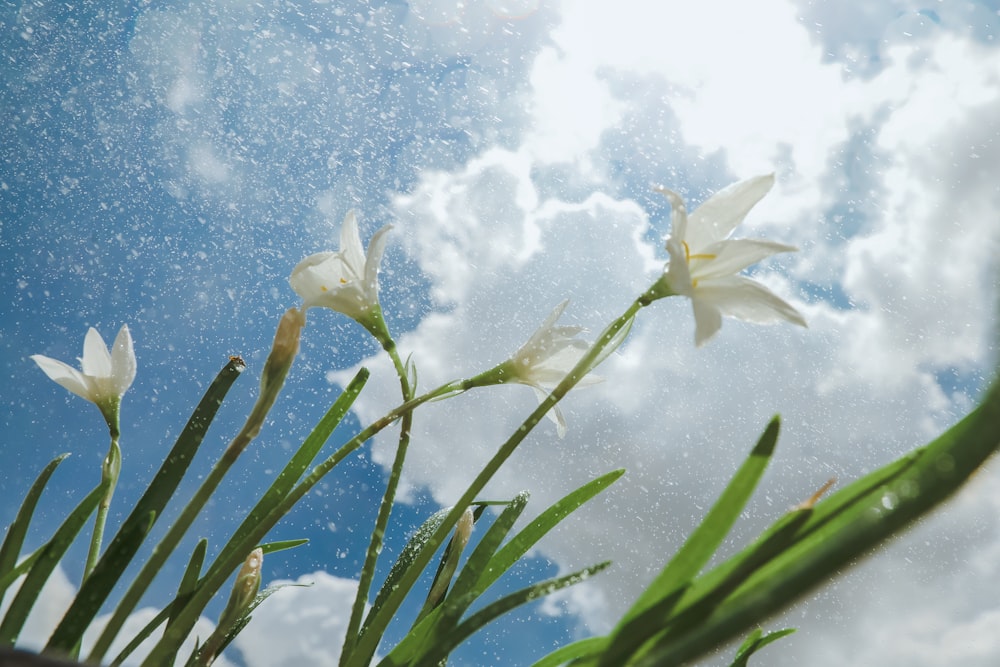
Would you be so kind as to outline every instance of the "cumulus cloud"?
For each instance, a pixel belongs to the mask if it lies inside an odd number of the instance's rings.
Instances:
[[[74,599],[78,588],[69,580],[62,566],[57,566],[43,587],[18,638],[18,647],[38,651],[44,647],[59,621]],[[108,653],[112,657],[116,656],[159,612],[157,608],[145,607],[137,610],[127,618]],[[214,629],[214,624],[202,616],[196,623],[188,640],[183,643],[175,664],[182,665],[195,647],[198,637],[207,638]],[[153,648],[163,633],[162,625],[121,663],[126,667],[137,667]],[[85,656],[97,639],[111,615],[103,615],[97,617],[85,633],[81,646],[81,654]],[[6,611],[23,581],[23,577],[13,585],[0,608],[0,617]],[[213,663],[222,667],[232,667],[233,663],[223,655]]]
[[[787,3],[764,3],[767,31],[711,30],[708,18],[671,22],[648,16],[617,33],[611,17],[570,4],[552,38],[560,48],[540,55],[534,73],[537,86],[553,71],[587,82],[584,96],[599,106],[551,135],[558,120],[535,118],[533,129],[550,142],[485,153],[457,171],[425,173],[416,189],[396,199],[397,232],[406,252],[429,278],[437,309],[399,342],[413,356],[428,387],[504,359],[560,298],[573,298],[565,317],[597,331],[649,282],[663,254],[651,239],[666,233],[662,216],[628,197],[603,195],[617,183],[614,166],[603,153],[617,137],[599,126],[660,104],[667,110],[665,136],[721,158],[703,165],[699,178],[718,186],[772,164],[783,183],[749,218],[745,234],[801,244],[802,254],[761,267],[755,276],[804,311],[811,329],[759,328],[729,321],[707,350],[691,349],[689,308],[675,299],[643,312],[627,345],[601,369],[605,384],[571,394],[565,408],[571,431],[561,443],[542,424],[492,484],[491,498],[530,489],[537,510],[598,473],[624,465],[630,474],[543,545],[544,554],[568,570],[604,556],[615,559],[615,569],[565,597],[595,632],[606,629],[694,525],[773,412],[783,414],[785,426],[774,465],[737,538],[744,539],[833,476],[849,480],[929,439],[962,413],[993,360],[996,225],[987,212],[997,208],[997,193],[986,177],[999,163],[992,140],[1000,88],[995,76],[1000,53],[962,35],[931,31],[917,43],[887,42],[885,66],[865,79],[845,76],[845,63],[828,61]],[[995,660],[1000,650],[979,633],[993,621],[992,602],[974,592],[980,572],[962,565],[962,555],[995,548],[989,536],[951,533],[946,526],[960,516],[995,523],[989,514],[959,502],[817,601],[785,617],[803,629],[787,652],[773,648],[770,664],[841,664],[845,660],[904,665],[921,650],[940,656],[949,641],[962,641],[968,660]],[[533,403],[515,387],[502,387],[430,406],[417,417],[406,479],[449,505]],[[927,561],[921,595],[904,593],[906,578],[886,576],[900,558],[914,558],[914,539],[933,542],[919,554]],[[366,421],[397,402],[389,390],[372,386],[355,406]],[[876,156],[877,173],[858,174],[843,154],[860,146]],[[897,650],[868,629],[892,613],[891,631],[913,639]],[[837,215],[855,201],[864,224],[839,228]],[[631,97],[604,83],[632,76],[642,84]],[[580,197],[561,196],[551,180],[568,174]],[[540,90],[536,115],[559,107]],[[365,361],[391,382],[389,365],[376,358]],[[946,111],[940,115],[941,76],[949,79]],[[942,530],[952,539],[950,555],[936,547]],[[376,461],[389,462],[388,440],[375,449]],[[810,268],[818,266],[820,292],[810,291]],[[658,181],[657,161],[640,154]],[[940,630],[931,652],[926,632]],[[572,35],[601,34],[595,44]],[[841,652],[823,652],[835,640]],[[560,173],[553,162],[573,164]]]
[[[357,581],[339,578],[322,571],[303,576],[294,581],[270,581],[269,586],[284,586],[281,590],[272,595],[255,610],[251,621],[234,641],[234,645],[240,652],[247,667],[290,667],[304,665],[328,667],[337,666],[350,612],[357,589]]]
[[[718,338],[703,350],[692,349],[690,306],[678,298],[656,303],[642,314],[627,344],[600,369],[606,383],[570,394],[564,405],[570,429],[565,441],[544,421],[495,480],[488,496],[530,490],[535,511],[598,474],[623,466],[630,474],[543,542],[544,555],[566,570],[610,557],[616,567],[562,598],[586,631],[603,632],[695,524],[774,412],[785,417],[777,457],[736,538],[742,541],[833,475],[847,480],[927,440],[962,413],[995,360],[996,233],[1000,51],[987,38],[997,19],[976,2],[925,10],[916,3],[858,4],[849,12],[833,3],[756,2],[456,2],[424,0],[410,3],[305,3],[221,1],[146,8],[120,40],[128,48],[114,64],[123,88],[103,91],[86,126],[86,155],[113,155],[100,169],[136,185],[154,182],[179,209],[164,216],[178,228],[210,221],[213,230],[245,245],[260,263],[201,232],[175,247],[156,221],[138,220],[121,243],[136,257],[172,253],[159,270],[180,286],[188,314],[213,290],[190,291],[199,267],[231,262],[241,293],[253,291],[252,266],[277,275],[315,247],[352,205],[372,227],[394,217],[397,256],[425,278],[432,311],[398,339],[403,353],[412,353],[424,388],[485,369],[514,353],[556,303],[572,299],[563,321],[598,331],[662,271],[668,210],[649,188],[656,182],[679,190],[692,206],[731,181],[774,169],[779,185],[752,213],[740,234],[796,244],[802,251],[757,268],[754,277],[797,306],[809,319],[809,331],[726,321]],[[987,469],[955,503],[849,577],[777,621],[803,629],[768,652],[769,664],[939,664],[948,657],[983,666],[1000,660],[995,603],[981,583],[997,574],[996,472]],[[417,416],[403,489],[424,488],[448,505],[536,401],[527,388],[503,385],[427,406]],[[235,645],[249,664],[333,664],[354,583],[317,571],[312,588],[288,588],[266,601]],[[18,20],[34,29],[30,75],[10,86],[26,95],[55,80],[58,39],[42,40],[62,16],[41,4],[23,7]],[[364,362],[377,374],[355,407],[366,421],[397,403],[390,365],[379,356]],[[81,103],[69,94],[16,126],[39,136],[36,119]],[[142,196],[104,185],[100,210]],[[412,279],[386,261],[386,293]],[[53,584],[54,615],[73,587],[57,577]],[[17,171],[32,179],[35,151],[24,150]],[[388,466],[391,441],[376,443],[373,460]],[[62,196],[77,191],[71,169],[62,171]],[[153,275],[142,288],[161,296],[165,283]],[[82,231],[74,228],[58,238],[76,248]],[[54,258],[42,269],[68,282]],[[122,148],[122,126],[139,138]],[[36,232],[49,249],[51,230]]]

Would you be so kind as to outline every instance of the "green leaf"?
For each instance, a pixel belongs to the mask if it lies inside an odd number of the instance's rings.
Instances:
[[[750,455],[734,476],[706,516],[658,576],[640,596],[634,605],[623,617],[621,625],[672,593],[693,578],[707,564],[735,523],[756,487],[768,464],[775,448],[781,420],[775,416],[769,423]]]
[[[526,492],[522,492],[512,499],[483,536],[470,556],[434,619],[413,635],[420,637],[419,648],[414,647],[417,660],[425,652],[433,649],[448,633],[452,632],[461,617],[478,596],[472,591],[495,552],[525,508],[529,497]],[[424,618],[433,607],[426,605],[418,617],[418,622]]]
[[[250,551],[243,542],[245,538],[289,492],[318,454],[333,432],[342,421],[361,392],[367,381],[370,374],[366,368],[361,368],[323,417],[316,425],[261,498],[247,516],[216,558],[206,577],[217,573],[217,569],[233,556],[241,562],[246,553]]]
[[[313,584],[287,583],[270,585],[258,594],[248,607],[237,623],[227,634],[220,649],[220,652],[226,648],[251,619],[251,613],[265,600],[282,589],[289,587],[308,587]]]
[[[24,539],[34,511],[41,495],[48,481],[58,466],[69,454],[65,453],[49,462],[29,489],[20,507],[14,520],[8,527],[4,541],[0,549],[0,600],[1,602],[8,587],[16,577],[6,581],[5,575],[9,574],[14,568],[23,546]]]
[[[779,431],[780,420],[775,416],[768,425],[750,454],[699,525],[652,583],[645,590],[610,635],[607,648],[600,657],[600,665],[621,665],[626,657],[634,654],[642,643],[662,631],[666,626],[674,607],[682,598],[690,581],[705,566],[731,529],[755,489],[773,454]]]
[[[399,582],[412,565],[419,553],[427,548],[435,549],[440,545],[432,546],[428,541],[452,509],[446,508],[436,512],[422,524],[408,541],[392,566],[386,579],[376,597],[361,629],[361,634],[368,632],[368,622],[382,606],[386,598],[399,587]]]
[[[440,640],[433,650],[425,654],[414,667],[437,667],[447,655],[470,636],[497,618],[524,604],[535,601],[562,589],[586,580],[608,567],[611,563],[607,561],[571,574],[537,583],[501,598],[473,614]],[[383,661],[380,665],[387,666],[397,664]]]
[[[617,469],[594,479],[568,494],[549,507],[533,520],[505,545],[498,550],[480,576],[474,589],[474,594],[478,596],[484,592],[503,574],[519,560],[545,535],[568,516],[619,479],[625,473],[625,469]]]
[[[202,579],[198,588],[185,603],[178,617],[177,626],[165,634],[146,660],[143,665],[157,665],[160,658],[168,652],[170,644],[179,645],[185,638],[210,600],[224,584],[229,575],[240,566],[246,556],[263,538],[313,486],[367,439],[371,434],[353,438],[316,466],[302,482],[289,490],[276,482],[269,490],[225,546]],[[367,378],[368,370],[362,369],[309,437],[310,442],[325,430],[327,438],[339,421],[334,416],[341,411],[345,414]],[[262,516],[254,516],[259,511],[267,511]],[[315,447],[323,446],[321,440]],[[287,465],[283,473],[290,471]]]
[[[793,543],[812,514],[812,508],[802,508],[788,513],[766,531],[749,547],[735,557],[712,572],[713,576],[684,587],[625,623],[601,658],[601,665],[625,664],[625,656],[639,665],[664,665],[659,651],[677,638],[684,638],[704,623],[725,599],[754,573]],[[664,664],[674,664],[669,660]]]
[[[98,562],[49,640],[45,651],[66,653],[76,646],[139,548],[152,523],[148,524],[151,515],[154,522],[162,513],[168,501],[173,495],[196,453],[225,396],[245,366],[240,360],[230,359],[218,374],[204,395],[158,471]],[[102,656],[118,631],[110,621],[95,647],[96,655]],[[143,536],[136,541],[137,534]]]
[[[259,545],[263,553],[264,554],[275,553],[281,551],[296,548],[308,543],[310,540],[303,538],[272,542]]]
[[[51,539],[40,549],[40,553],[30,569],[0,624],[0,646],[13,646],[42,588],[68,548],[88,518],[94,511],[109,486],[109,482],[102,482],[89,493],[66,518],[56,531]]]
[[[587,638],[562,647],[551,653],[534,663],[531,667],[559,667],[579,658],[590,657],[600,654],[607,646],[607,636]]]
[[[795,628],[788,628],[762,636],[762,630],[756,628],[739,648],[733,662],[731,663],[730,667],[747,667],[749,658],[758,651],[769,644],[795,632]]]
[[[847,566],[856,562],[876,545],[891,538],[952,494],[1000,445],[1000,382],[995,382],[976,409],[932,443],[869,475],[816,505],[807,520],[781,552],[759,566],[711,615],[682,635],[673,636],[658,647],[655,658],[670,663],[679,663],[697,658],[759,622],[768,615],[785,607]],[[706,575],[704,579],[718,581],[714,571]]]
[[[44,550],[44,544],[24,559],[0,578],[0,588],[7,589],[15,581],[29,570],[42,554]]]

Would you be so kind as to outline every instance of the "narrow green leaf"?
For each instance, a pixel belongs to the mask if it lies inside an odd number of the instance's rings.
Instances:
[[[303,538],[272,542],[259,545],[264,555],[267,554],[295,548],[307,544],[310,540]]]
[[[756,571],[791,545],[813,513],[811,508],[802,508],[788,513],[766,531],[749,547],[719,568],[717,575],[676,590],[670,595],[621,625],[620,630],[610,638],[609,646],[599,661],[602,666],[621,665],[640,656],[639,664],[660,664],[657,651],[678,637],[683,637],[703,623],[724,600]],[[652,652],[655,658],[646,658]]]
[[[462,597],[466,607],[481,595],[501,576],[506,572],[546,534],[570,514],[616,481],[626,472],[623,468],[605,474],[591,481],[570,493],[545,510],[495,553],[485,568],[481,569],[474,587]],[[441,607],[432,612],[407,634],[391,652],[392,664],[404,665],[411,662],[426,636],[431,633],[440,616]],[[482,504],[507,504],[506,500]],[[449,510],[442,510],[443,515]]]
[[[482,573],[474,589],[474,594],[478,596],[484,592],[502,575],[506,572],[545,535],[568,516],[620,478],[625,473],[625,469],[617,469],[601,476],[587,483],[563,497],[548,508],[533,520],[506,544],[498,550]]]
[[[845,567],[856,562],[876,545],[892,537],[952,494],[1000,445],[1000,382],[995,382],[976,409],[932,443],[873,473],[819,504],[792,544],[758,570],[705,621],[658,650],[656,658],[678,664],[696,658],[789,604]]]
[[[747,667],[749,658],[761,649],[769,644],[795,632],[795,628],[789,628],[763,635],[760,629],[755,629],[740,647],[730,667]]]
[[[381,618],[376,618],[367,624],[366,609],[379,558],[384,542],[384,536],[388,526],[409,445],[413,415],[411,410],[401,416],[396,450],[365,555],[341,650],[341,665],[351,662],[360,662],[367,666],[374,657],[376,646],[370,643],[358,650],[357,642],[365,632],[365,624],[380,639],[386,627]],[[384,347],[392,359],[401,383],[402,398],[404,402],[414,399],[413,387],[408,384],[406,371],[399,358],[394,341],[384,341]]]
[[[606,561],[571,574],[537,583],[501,598],[480,610],[458,625],[453,631],[442,637],[439,643],[413,667],[437,667],[452,650],[473,634],[497,618],[524,604],[538,600],[559,590],[586,580],[608,567],[612,562]],[[386,667],[392,664],[383,662]]]
[[[202,538],[197,543],[190,557],[177,590],[175,599],[185,599],[193,592],[197,585],[207,553],[207,538]],[[175,663],[176,654],[169,657],[165,664],[171,665]],[[171,614],[180,607],[171,604]],[[167,627],[169,628],[174,619],[172,617],[167,620]],[[156,627],[154,625],[149,631]]]
[[[446,508],[436,512],[423,523],[414,533],[398,556],[376,597],[361,629],[362,634],[368,631],[367,623],[381,607],[385,600],[392,591],[396,590],[399,581],[412,565],[418,553],[427,548],[432,548],[436,550],[437,546],[430,545],[429,540],[451,510],[451,508]]]
[[[0,588],[7,589],[15,581],[29,570],[42,554],[44,550],[44,545],[37,549],[31,554],[24,559],[0,578]]]
[[[14,568],[23,546],[24,539],[34,511],[42,493],[48,481],[58,466],[69,454],[65,453],[50,461],[33,483],[21,504],[13,522],[8,527],[3,543],[0,547],[0,600],[1,602],[11,581],[4,583],[4,576],[11,572]]]
[[[181,604],[176,597],[173,602],[163,609],[132,638],[129,642],[110,663],[110,667],[119,667],[139,646],[144,641],[162,624],[169,619],[170,615],[181,608]]]
[[[224,584],[230,573],[238,567],[252,547],[241,553],[247,542],[256,542],[263,537],[262,528],[273,526],[280,516],[269,522],[264,520],[283,501],[294,481],[287,476],[296,475],[295,466],[306,467],[346,413],[367,377],[367,371],[363,369],[316,426],[279,476],[250,513],[214,560],[193,594],[187,600],[171,626],[143,664],[157,664],[181,644],[209,601]],[[199,489],[182,511],[181,515],[157,547],[156,562],[151,558],[143,567],[150,570],[150,578],[157,571],[202,507],[234,459],[221,458],[213,467]],[[96,661],[101,658],[149,583],[137,581],[126,593],[91,653],[88,660]]]
[[[731,529],[754,491],[772,456],[779,432],[780,420],[776,417],[769,423],[750,455],[734,476],[706,516],[653,582],[648,586],[628,612],[624,615],[619,627],[688,582],[706,565]]]
[[[58,528],[51,539],[41,548],[41,552],[30,569],[0,624],[0,646],[13,646],[42,588],[68,548],[88,518],[93,513],[109,485],[106,481],[96,487],[79,503]]]
[[[263,601],[283,588],[292,587],[308,587],[308,584],[286,583],[287,584],[270,585],[258,594],[241,615],[233,626],[227,633],[220,646],[219,651],[220,655],[249,622],[252,617],[252,613]]]
[[[474,591],[500,545],[526,507],[529,497],[526,491],[515,496],[493,522],[478,543],[456,579],[454,586],[446,601],[446,615],[457,620],[468,607],[469,601],[464,604],[458,602],[459,600],[468,599],[471,593],[475,597]]]
[[[246,520],[226,545],[222,554],[216,558],[193,595],[185,603],[177,622],[177,626],[164,636],[143,664],[155,667],[159,658],[170,643],[180,640],[189,632],[212,597],[224,584],[229,575],[239,567],[245,557],[309,490],[376,432],[394,421],[395,416],[388,415],[374,425],[369,427],[343,445],[313,468],[303,480],[282,496],[264,516],[250,526]],[[358,374],[357,379],[366,376],[367,371]]]
[[[522,492],[513,498],[482,537],[467,561],[444,601],[439,613],[435,615],[434,621],[422,628],[419,634],[421,638],[420,646],[415,648],[415,658],[432,649],[440,642],[442,637],[453,631],[460,618],[477,597],[472,591],[495,552],[525,508],[529,497],[528,492]],[[425,606],[418,618],[418,623],[431,609]]]
[[[590,637],[562,647],[535,662],[531,667],[559,667],[579,658],[592,657],[601,653],[607,647],[607,636],[600,637]]]
[[[345,417],[367,382],[370,372],[365,368],[361,368],[323,417],[316,425],[261,498],[247,516],[215,559],[206,577],[217,572],[216,568],[235,554],[248,553],[242,543],[244,537],[256,527],[268,514],[289,492],[318,454],[333,432]]]
[[[231,358],[210,385],[153,479],[110,543],[91,574],[83,584],[74,601],[49,640],[45,650],[60,653],[67,653],[78,644],[84,632],[101,608],[120,576],[137,552],[143,540],[134,540],[136,535],[146,535],[152,524],[144,531],[137,528],[145,525],[152,514],[154,523],[176,490],[198,449],[221,404],[235,380],[245,367],[241,360]],[[103,634],[97,643],[110,645],[116,631]]]
[[[198,542],[193,550],[187,566],[178,587],[177,596],[180,597],[188,594],[194,590],[201,572],[207,552],[207,546],[208,542],[206,538],[202,538]]]

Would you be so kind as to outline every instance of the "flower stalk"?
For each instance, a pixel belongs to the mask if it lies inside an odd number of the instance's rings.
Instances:
[[[282,388],[284,381],[298,351],[301,331],[306,322],[304,310],[290,308],[279,321],[271,351],[262,371],[259,396],[242,428],[212,467],[200,486],[141,569],[123,596],[90,653],[88,660],[99,661],[110,647],[111,643],[155,577],[239,456],[259,433],[262,425]]]
[[[84,580],[92,572],[100,555],[107,516],[121,470],[122,456],[119,443],[120,435],[120,409],[122,397],[134,380],[137,370],[134,346],[128,326],[122,325],[110,351],[98,331],[90,327],[85,338],[83,355],[80,359],[81,371],[62,362],[43,355],[32,355],[32,359],[48,377],[71,392],[95,404],[100,411],[108,427],[111,440],[109,450],[102,464],[102,482],[107,484],[105,493],[98,505],[94,527],[84,567]]]

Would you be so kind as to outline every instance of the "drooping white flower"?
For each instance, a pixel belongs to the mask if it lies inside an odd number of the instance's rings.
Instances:
[[[304,258],[293,270],[289,280],[292,287],[304,301],[304,308],[319,306],[330,308],[351,317],[367,327],[378,302],[378,270],[391,226],[386,225],[374,234],[366,254],[361,242],[355,215],[352,210],[345,216],[340,233],[340,250],[336,252],[321,252]]]
[[[669,267],[663,278],[671,292],[691,298],[696,325],[695,344],[701,346],[717,333],[721,326],[721,316],[725,315],[757,323],[769,323],[784,320],[805,327],[806,323],[801,314],[758,282],[737,274],[744,269],[774,254],[795,251],[795,247],[763,240],[728,238],[750,210],[773,187],[774,175],[763,175],[733,184],[714,194],[689,216],[682,198],[671,190],[657,189],[670,200],[672,211],[672,229],[666,245],[670,258]]]
[[[530,386],[535,392],[539,402],[544,401],[548,394],[574,367],[589,348],[589,344],[576,336],[584,330],[578,326],[555,325],[557,321],[569,303],[567,299],[554,308],[545,321],[506,363],[501,365],[506,375],[503,382],[516,382]],[[564,437],[567,423],[557,405],[546,414],[556,425],[559,436]],[[601,382],[601,377],[587,376],[578,381],[577,386],[586,386]]]
[[[90,328],[85,338],[83,355],[80,359],[81,370],[77,370],[65,363],[42,355],[32,355],[31,359],[45,372],[48,377],[73,393],[96,404],[107,417],[110,409],[116,412],[121,398],[135,378],[137,368],[132,339],[127,325],[122,325],[110,353],[97,329]]]

